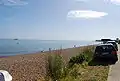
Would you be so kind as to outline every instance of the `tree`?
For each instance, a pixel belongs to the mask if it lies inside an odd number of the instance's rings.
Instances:
[[[116,38],[116,41],[119,45],[120,43],[120,42],[119,38]]]

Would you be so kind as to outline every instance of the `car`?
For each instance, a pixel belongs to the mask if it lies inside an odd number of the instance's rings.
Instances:
[[[94,56],[93,54],[93,59],[100,59],[98,58],[105,59],[103,58],[113,59],[110,61],[115,62],[119,59],[118,58],[117,51],[115,47],[111,44],[99,44],[101,45],[97,45],[95,49]]]
[[[112,41],[108,41],[107,43],[109,43],[113,44],[113,45],[116,49],[118,52],[118,47],[116,42]]]

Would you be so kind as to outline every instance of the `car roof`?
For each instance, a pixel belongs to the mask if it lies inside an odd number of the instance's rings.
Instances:
[[[116,44],[117,46],[117,43],[115,42],[106,42],[109,43]]]
[[[114,42],[117,43],[115,41],[107,41],[110,42]]]
[[[114,45],[110,44],[106,43],[108,44],[99,44],[96,46],[103,46],[108,45],[106,46],[110,45],[112,46]]]

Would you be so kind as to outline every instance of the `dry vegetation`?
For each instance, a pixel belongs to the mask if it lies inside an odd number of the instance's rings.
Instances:
[[[63,81],[106,81],[108,72],[109,66],[89,66],[88,63],[91,60],[86,60],[81,63],[73,63],[73,66],[69,66],[69,61],[71,57],[85,53],[86,55],[85,59],[86,58],[88,58],[88,56],[91,58],[91,55],[88,55],[86,54],[87,52],[87,50],[91,50],[91,53],[94,49],[94,46],[86,46],[84,47],[79,47],[75,48],[63,49],[52,51],[41,53],[32,54],[26,55],[21,55],[9,57],[0,58],[0,69],[7,70],[13,77],[13,81],[56,81],[54,80]],[[50,56],[48,60],[48,58],[49,54]],[[86,52],[86,53],[84,52],[85,50]]]
[[[63,55],[62,54],[60,50],[56,53],[52,54],[54,53],[50,54],[50,55],[48,59],[49,65],[50,66],[47,71],[50,71],[48,72],[49,76],[48,74],[49,78],[48,76],[47,81],[57,81],[55,80],[60,81],[106,81],[107,79],[109,68],[109,66],[89,66],[89,62],[91,62],[94,50],[94,46],[89,46],[91,47],[84,47],[81,52],[77,52],[79,53],[75,55],[70,58],[69,56],[69,62],[67,58],[66,61],[63,57],[65,56]]]

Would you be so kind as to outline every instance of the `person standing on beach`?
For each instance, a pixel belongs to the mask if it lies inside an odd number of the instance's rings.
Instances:
[[[74,48],[76,48],[76,45],[74,45]]]

